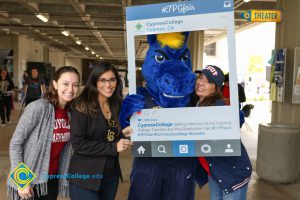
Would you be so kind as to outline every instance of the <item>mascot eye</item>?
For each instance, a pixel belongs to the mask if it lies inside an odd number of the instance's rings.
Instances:
[[[188,60],[188,55],[183,56],[181,59],[184,63],[185,62]]]
[[[165,57],[161,55],[155,55],[155,58],[156,62],[161,63],[165,61]]]

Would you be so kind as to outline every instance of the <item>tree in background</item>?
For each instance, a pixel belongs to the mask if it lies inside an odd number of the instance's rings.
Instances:
[[[259,95],[261,92],[261,88],[263,87],[267,87],[265,83],[265,78],[266,80],[265,73],[264,60],[263,56],[259,55],[253,55],[249,57],[249,64],[247,67],[247,72],[246,74],[248,82],[248,89],[250,89],[246,92],[247,96],[249,96],[253,98],[256,98],[253,96]]]

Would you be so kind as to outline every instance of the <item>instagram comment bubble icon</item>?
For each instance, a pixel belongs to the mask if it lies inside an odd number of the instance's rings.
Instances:
[[[204,153],[211,153],[211,146],[207,144],[205,144],[201,146],[201,151]]]

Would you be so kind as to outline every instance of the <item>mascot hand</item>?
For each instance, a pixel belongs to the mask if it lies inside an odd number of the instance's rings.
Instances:
[[[145,103],[144,101],[144,97],[141,95],[129,95],[123,100],[122,105],[122,106],[119,117],[119,120],[121,124],[122,128],[129,126],[129,120],[130,116],[136,112],[137,112],[144,108]]]
[[[245,121],[245,116],[243,111],[241,110],[239,110],[240,126],[240,129],[242,127]]]

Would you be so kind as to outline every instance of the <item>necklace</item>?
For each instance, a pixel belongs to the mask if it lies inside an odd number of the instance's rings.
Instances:
[[[103,114],[106,116],[110,115],[110,113],[111,113],[108,105],[106,103],[105,105],[101,105],[101,109]],[[105,106],[106,105],[108,106]]]
[[[110,113],[110,112],[109,108],[107,108],[101,107],[102,112],[109,113]]]
[[[101,110],[103,115],[106,119],[110,119],[111,115],[110,106],[109,108],[109,103],[106,101],[101,101],[101,99],[99,99],[99,102]]]

